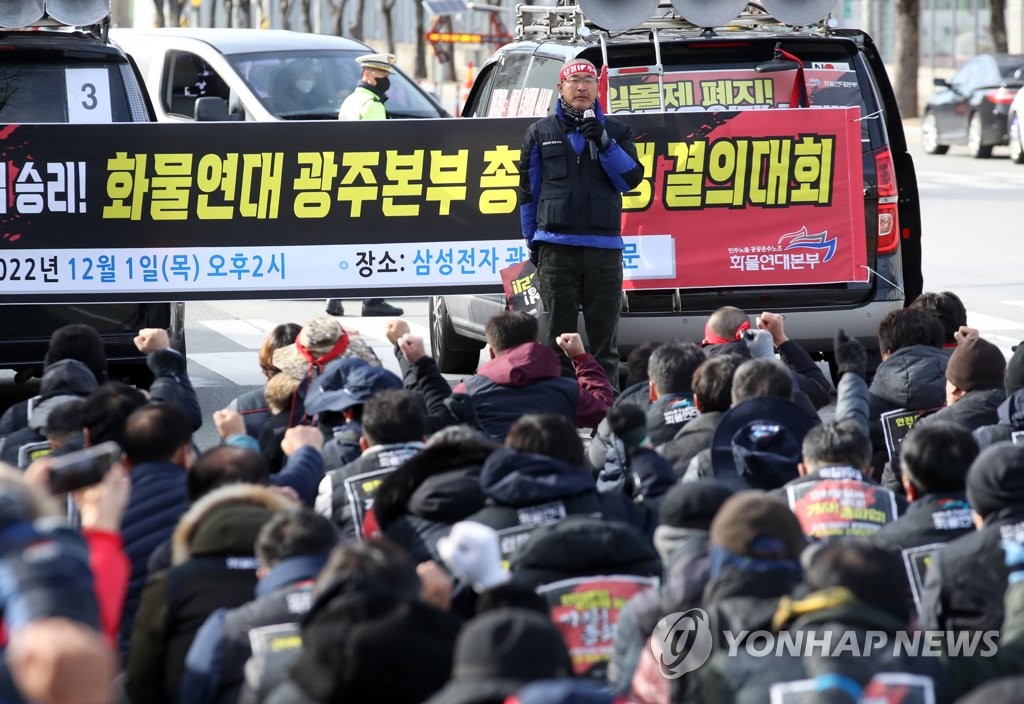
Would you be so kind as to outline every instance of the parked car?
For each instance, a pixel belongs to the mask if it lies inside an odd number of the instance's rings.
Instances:
[[[286,120],[336,120],[342,101],[357,85],[362,70],[354,58],[375,50],[361,42],[343,37],[278,30],[198,28],[169,28],[146,30],[113,30],[112,37],[137,61],[159,121],[174,122],[240,120],[263,122]],[[387,104],[388,115],[398,118],[433,118],[449,116],[439,103],[405,74],[398,70],[392,72]],[[299,72],[314,79],[308,90],[297,96],[294,88]]]
[[[1007,121],[1008,127],[1008,137],[1009,155],[1012,161],[1018,164],[1024,164],[1024,89],[1017,92],[1009,108]]]
[[[1024,84],[1024,55],[983,54],[975,57],[955,73],[950,81],[938,78],[933,82],[939,90],[928,98],[921,124],[921,144],[924,151],[930,154],[946,154],[950,145],[966,144],[970,155],[976,158],[989,158],[994,146],[1008,145],[1007,115],[1013,99]]]
[[[154,118],[138,72],[125,53],[107,39],[107,17],[85,27],[58,27],[48,18],[46,26],[0,30],[0,96],[0,123],[50,123],[151,122]],[[59,304],[0,304],[0,368],[18,369],[20,380],[39,372],[52,331],[68,323],[86,323],[94,327],[102,337],[112,377],[144,384],[152,377],[133,341],[140,328],[157,327],[168,329],[175,349],[185,352],[184,303]]]
[[[799,57],[810,80],[819,80],[814,104],[860,107],[863,161],[863,200],[868,276],[865,282],[710,289],[691,288],[623,290],[618,346],[623,359],[639,343],[677,338],[700,342],[709,313],[729,304],[755,314],[765,310],[786,314],[786,333],[820,358],[829,357],[837,327],[858,338],[870,349],[877,349],[877,325],[882,318],[921,292],[920,255],[921,221],[915,173],[892,87],[882,60],[870,36],[859,30],[828,29],[818,22],[793,22],[801,29],[750,13],[721,31],[711,31],[660,7],[657,19],[623,31],[604,32],[585,16],[589,7],[601,15],[617,17],[620,7],[605,0],[581,0],[577,8],[544,9],[540,20],[520,15],[517,40],[501,48],[483,64],[468,98],[463,119],[500,115],[514,104],[519,115],[540,116],[553,109],[560,66],[568,59],[580,57],[625,76],[663,73],[665,88],[652,81],[631,92],[626,105],[611,104],[613,114],[664,110],[657,91],[669,92],[669,75],[675,82],[717,70],[752,75],[773,69],[766,65],[780,41]],[[443,372],[470,373],[478,362],[486,321],[506,306],[502,294],[434,295],[429,306],[432,351]],[[789,106],[788,94],[759,107]],[[669,100],[677,99],[681,83],[676,83]],[[721,11],[705,3],[708,12]]]

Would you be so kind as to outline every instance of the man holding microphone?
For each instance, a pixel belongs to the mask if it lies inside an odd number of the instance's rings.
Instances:
[[[621,224],[622,194],[633,190],[642,180],[643,170],[638,160],[631,129],[617,120],[606,117],[598,99],[598,73],[595,65],[584,59],[570,59],[561,70],[557,87],[559,96],[554,112],[532,124],[525,134],[520,163],[521,215],[522,231],[530,249],[531,260],[537,266],[542,299],[548,315],[547,342],[553,346],[560,333],[576,332],[578,315],[581,307],[591,350],[617,390],[619,358],[617,336],[623,278]],[[568,358],[563,360],[565,370],[571,370]]]

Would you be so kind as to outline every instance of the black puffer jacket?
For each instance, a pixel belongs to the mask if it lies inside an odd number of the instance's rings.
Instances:
[[[692,459],[703,450],[710,448],[715,431],[724,413],[719,410],[702,414],[679,429],[673,439],[656,448],[658,452],[670,461],[677,476],[681,478],[686,472]]]
[[[544,455],[517,452],[507,448],[501,448],[492,453],[485,462],[480,475],[481,488],[486,498],[485,507],[467,519],[488,525],[498,531],[523,526],[539,526],[573,515],[601,516],[608,519],[625,521],[648,535],[653,533],[654,517],[649,508],[632,503],[624,493],[618,492],[599,494],[592,476],[584,467],[575,466]]]
[[[662,567],[658,554],[648,540],[634,529],[622,523],[588,516],[573,516],[552,524],[538,528],[511,558],[510,567],[514,582],[533,588],[561,580],[577,577],[601,575],[629,575],[661,578]]]
[[[974,436],[981,450],[996,442],[1012,440],[1013,433],[1024,429],[1024,388],[1015,392],[999,405],[997,409],[997,423],[979,427],[974,430]]]
[[[887,460],[882,426],[879,418],[880,414],[897,409],[918,410],[931,410],[945,405],[945,372],[949,357],[941,349],[925,345],[913,345],[897,350],[878,366],[869,389],[869,428],[875,454],[873,463],[876,468],[881,468]]]
[[[385,477],[374,498],[373,510],[377,523],[384,535],[405,548],[416,563],[440,559],[436,549],[437,540],[447,534],[453,524],[484,508],[484,495],[480,487],[480,472],[486,458],[500,446],[482,435],[468,432],[430,442],[422,451]]]
[[[938,554],[926,573],[920,620],[923,630],[984,631],[1000,629],[1004,616],[1003,599],[1007,584],[1008,571],[1004,564],[1001,542],[1003,538],[1019,540],[1024,534],[1024,507],[1014,506],[996,511],[986,517],[982,529],[965,535],[950,542]]]
[[[956,423],[971,431],[981,427],[994,424],[998,418],[997,409],[1006,399],[1005,389],[1000,388],[992,389],[977,389],[968,392],[953,404],[918,419],[914,425],[921,428],[933,422],[943,421]],[[898,454],[884,468],[881,484],[898,493],[903,493]]]

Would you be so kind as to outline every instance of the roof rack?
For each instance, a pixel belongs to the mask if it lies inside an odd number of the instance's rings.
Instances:
[[[602,29],[587,18],[582,7],[576,4],[549,6],[522,4],[516,6],[516,40],[531,38],[567,38],[574,43],[584,40],[596,31],[603,37],[645,30],[674,29],[696,30],[711,35],[715,34],[713,28],[700,27],[681,17],[669,0],[661,0],[650,17],[635,27],[621,32],[612,32]],[[751,1],[743,12],[721,27],[731,29],[749,29],[770,25],[776,27],[791,27],[772,16],[761,2]],[[827,34],[831,30],[827,17],[817,22],[802,27],[806,30],[817,29]],[[568,3],[574,0],[561,0]]]

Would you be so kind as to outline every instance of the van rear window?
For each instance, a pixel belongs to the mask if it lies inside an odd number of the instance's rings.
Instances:
[[[797,74],[795,70],[766,73],[757,72],[753,66],[711,70],[666,66],[663,82],[664,107],[657,76],[640,74],[614,76],[608,81],[612,113],[674,112],[769,109],[789,107]],[[832,62],[810,62],[805,67],[804,72],[810,103],[812,107],[860,107],[864,110],[857,74],[852,65]]]
[[[111,75],[112,66],[101,64],[76,63],[72,65],[49,63],[26,63],[7,63],[0,68],[0,123],[105,123],[130,120],[127,103],[117,74]]]

